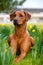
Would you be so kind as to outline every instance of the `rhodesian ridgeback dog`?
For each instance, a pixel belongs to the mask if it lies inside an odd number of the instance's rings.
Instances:
[[[18,62],[26,56],[27,52],[29,52],[31,48],[34,44],[34,40],[30,35],[26,27],[26,23],[31,17],[32,16],[28,13],[24,11],[16,11],[10,14],[10,20],[14,22],[13,23],[15,27],[15,32],[9,36],[8,42],[10,46],[11,52],[12,50],[12,54],[13,56],[16,51],[16,55],[17,55],[14,61],[17,62]]]

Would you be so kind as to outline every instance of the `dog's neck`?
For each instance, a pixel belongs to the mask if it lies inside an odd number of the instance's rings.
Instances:
[[[20,26],[15,26],[15,33],[18,38],[19,38],[23,37],[26,32],[26,22],[23,24],[19,27]]]

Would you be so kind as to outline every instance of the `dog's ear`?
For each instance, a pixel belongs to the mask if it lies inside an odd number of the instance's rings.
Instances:
[[[28,12],[27,15],[27,22],[31,17],[31,16]]]
[[[11,22],[14,18],[15,12],[14,12],[10,14],[10,20]]]
[[[10,14],[10,21],[14,20],[13,19],[13,14]]]
[[[26,21],[28,21],[31,17],[31,15],[29,13],[25,12],[24,13],[26,17]]]

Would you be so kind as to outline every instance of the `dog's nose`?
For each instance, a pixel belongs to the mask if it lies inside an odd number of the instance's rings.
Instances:
[[[17,19],[14,19],[14,22],[17,23]]]
[[[14,23],[13,21],[14,25],[17,25],[17,19],[14,19]]]

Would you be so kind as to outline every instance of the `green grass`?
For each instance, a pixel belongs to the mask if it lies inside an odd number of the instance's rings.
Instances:
[[[11,49],[10,51],[9,46],[7,40],[9,35],[14,32],[14,26],[12,25],[0,25],[0,65],[43,65],[43,25],[42,24],[40,25],[41,24],[35,25],[31,24],[27,26],[27,28],[30,34],[34,39],[35,40],[35,44],[32,48],[32,50],[30,50],[24,59],[23,59],[18,63],[14,63],[14,59],[16,56],[16,55],[15,53],[13,57],[11,51]]]

